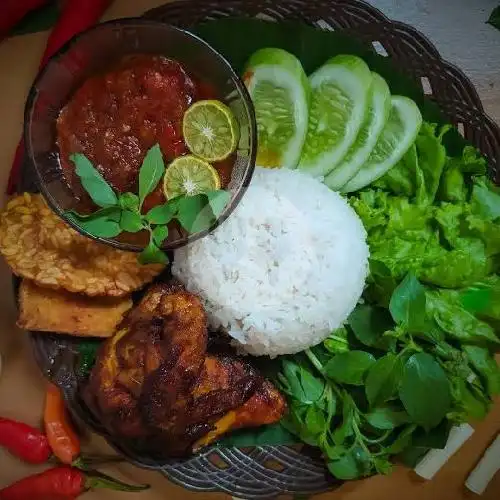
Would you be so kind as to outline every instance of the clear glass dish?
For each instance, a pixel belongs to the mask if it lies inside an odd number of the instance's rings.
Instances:
[[[51,58],[37,77],[30,91],[25,110],[25,135],[26,153],[38,187],[52,209],[69,224],[83,235],[126,251],[141,251],[145,246],[120,238],[99,238],[86,232],[65,217],[65,212],[77,208],[78,201],[66,183],[61,167],[56,139],[56,120],[61,110],[78,87],[90,76],[103,72],[123,57],[132,54],[151,54],[162,55],[180,62],[185,68],[215,88],[222,99],[232,110],[239,124],[241,135],[228,188],[231,194],[230,202],[210,230],[216,227],[227,218],[237,205],[246,187],[250,182],[255,165],[256,145],[256,121],[252,103],[244,84],[225,59],[205,42],[191,33],[164,23],[140,19],[123,19],[100,24],[75,37]],[[179,236],[165,241],[163,248],[167,250],[180,247],[207,234],[207,230],[186,236]]]

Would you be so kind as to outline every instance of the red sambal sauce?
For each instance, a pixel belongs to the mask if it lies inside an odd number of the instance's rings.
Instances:
[[[187,73],[184,67],[176,61],[161,56],[147,55],[132,55],[123,59],[108,72],[88,78],[77,90],[61,112],[57,121],[57,139],[63,171],[70,187],[76,196],[82,199],[87,198],[75,171],[74,164],[68,159],[72,153],[84,153],[116,192],[138,192],[138,173],[147,151],[155,144],[159,143],[166,164],[175,158],[188,152],[182,136],[182,122],[184,114],[191,104],[202,99],[218,99],[215,90],[205,82],[199,81]],[[221,175],[222,187],[226,187],[230,179],[233,160],[214,165]],[[165,201],[160,187],[146,199],[145,209]]]

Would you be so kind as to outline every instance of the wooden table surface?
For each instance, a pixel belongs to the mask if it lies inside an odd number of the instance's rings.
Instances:
[[[500,122],[500,33],[483,23],[498,0],[443,0],[430,2],[425,0],[373,0],[374,4],[386,12],[390,17],[413,23],[434,41],[444,56],[459,64],[475,83],[488,112],[493,118]],[[458,500],[474,497],[462,487],[465,479],[489,443],[500,430],[500,400],[486,420],[476,425],[476,433],[431,481],[425,482],[406,469],[400,467],[389,477],[376,477],[345,485],[338,491],[319,496],[318,498],[353,500],[395,500],[403,497],[407,500],[427,499]],[[44,382],[33,360],[27,341],[27,335],[15,327],[16,314],[10,287],[10,273],[4,263],[0,261],[0,316],[2,320],[0,334],[0,348],[3,364],[0,380],[0,415],[14,418],[36,425],[40,422],[44,388]],[[3,194],[16,145],[21,134],[24,102],[44,48],[48,33],[38,33],[6,40],[0,44],[0,190]],[[108,470],[122,478],[151,484],[152,488],[144,493],[127,495],[103,490],[89,493],[84,497],[90,500],[137,499],[147,500],[205,498],[221,499],[229,497],[218,494],[194,494],[170,483],[159,474],[120,464]],[[0,487],[42,469],[24,464],[0,450]],[[105,19],[138,15],[148,8],[161,4],[162,0],[116,0],[107,13]],[[482,498],[489,500],[498,499],[500,495],[500,474],[497,475]],[[86,445],[90,451],[105,450],[105,444],[95,437]]]

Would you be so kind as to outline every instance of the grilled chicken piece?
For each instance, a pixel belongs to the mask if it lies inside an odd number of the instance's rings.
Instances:
[[[137,307],[131,311],[116,335],[104,344],[84,393],[84,398],[91,410],[111,434],[118,435],[136,449],[138,443],[146,451],[165,456],[182,456],[213,441],[229,430],[272,423],[280,419],[286,406],[281,394],[247,362],[228,354],[206,354],[207,340],[206,316],[199,299],[178,284],[161,284],[152,287]]]

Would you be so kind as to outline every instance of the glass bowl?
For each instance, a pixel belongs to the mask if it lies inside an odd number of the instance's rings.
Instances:
[[[56,139],[56,121],[61,110],[76,91],[88,77],[105,71],[124,56],[135,54],[151,54],[164,56],[180,62],[188,72],[200,77],[215,89],[220,97],[232,110],[240,126],[240,139],[236,153],[231,178],[227,187],[231,195],[230,201],[211,229],[188,235],[178,232],[164,243],[163,249],[168,250],[178,248],[207,234],[225,220],[236,207],[251,179],[255,165],[257,131],[253,106],[246,87],[227,61],[207,43],[191,33],[164,23],[140,19],[122,19],[100,24],[76,36],[51,58],[37,77],[30,91],[25,110],[25,142],[28,159],[34,173],[37,186],[53,210],[77,231],[90,238],[126,251],[142,251],[146,242],[124,239],[121,235],[115,238],[95,237],[82,229],[64,215],[66,211],[77,210],[79,201],[68,186],[62,171]]]

